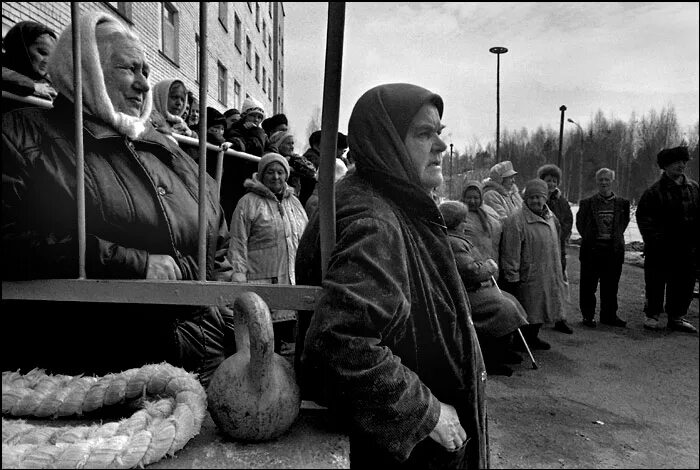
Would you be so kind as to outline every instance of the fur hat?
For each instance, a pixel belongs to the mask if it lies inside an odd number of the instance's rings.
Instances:
[[[537,169],[537,174],[538,178],[544,180],[545,177],[549,175],[555,177],[557,181],[561,182],[561,169],[557,165],[551,164],[546,164]]]
[[[217,109],[210,107],[206,107],[207,115],[207,126],[208,128],[212,127],[216,125],[221,125],[226,126],[226,122],[224,117]]]
[[[276,162],[281,164],[284,168],[288,179],[290,173],[290,169],[289,164],[286,159],[281,154],[271,152],[264,155],[260,160],[258,164],[258,175],[261,180],[266,167],[270,164]]]
[[[469,211],[467,206],[463,203],[459,201],[445,201],[439,205],[439,209],[442,214],[445,224],[448,229],[453,229],[459,225],[463,221],[464,221]]]
[[[262,104],[253,97],[249,97],[244,100],[241,110],[241,116],[243,117],[248,114],[252,112],[259,112],[264,116],[265,113]]]
[[[288,121],[287,117],[283,114],[276,114],[262,121],[261,125],[264,131],[269,135],[272,130],[276,127],[280,125],[288,125]]]
[[[679,161],[687,161],[690,159],[689,155],[688,148],[684,146],[681,146],[673,148],[660,150],[662,151],[657,154],[657,163],[660,168],[663,169],[670,164]]]
[[[492,180],[498,183],[502,182],[503,178],[513,176],[518,173],[513,169],[513,164],[509,161],[504,161],[496,164],[490,169],[489,176]]]
[[[526,199],[531,196],[536,195],[540,195],[546,198],[548,195],[548,188],[547,183],[540,179],[535,179],[528,181],[525,185],[524,198]]]

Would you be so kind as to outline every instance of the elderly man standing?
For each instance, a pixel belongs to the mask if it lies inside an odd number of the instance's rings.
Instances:
[[[216,184],[211,178],[207,180],[206,221],[208,229],[206,266],[198,266],[198,165],[147,122],[152,106],[148,64],[143,46],[137,37],[116,19],[104,13],[88,13],[81,17],[79,26],[83,43],[82,71],[83,76],[86,236],[86,271],[89,278],[116,279],[197,280],[200,269],[206,269],[208,279],[229,281],[232,269],[225,257],[229,235],[216,197]],[[222,359],[235,351],[230,310],[205,307],[91,303],[15,301],[3,301],[5,329],[23,335],[22,342],[3,342],[4,365],[7,369],[41,367],[54,373],[87,374],[113,372],[163,360],[197,373],[205,384]],[[3,174],[2,223],[3,279],[78,278],[76,191],[76,151],[74,139],[72,38],[70,24],[60,37],[49,67],[59,94],[52,109],[25,108],[2,114],[2,170]]]
[[[687,178],[684,173],[689,156],[687,147],[678,147],[662,150],[657,156],[657,164],[663,171],[661,178],[643,193],[636,212],[636,219],[643,238],[645,259],[644,266],[646,299],[644,328],[655,330],[660,329],[659,316],[664,310],[664,290],[666,299],[665,310],[668,316],[668,329],[685,332],[696,333],[697,329],[684,318],[692,299],[698,260],[698,240],[700,236],[700,220],[697,213],[700,208],[698,183]]]
[[[319,217],[315,214],[302,238],[297,255],[297,276],[300,283],[323,285],[323,293],[316,306],[304,342],[302,337],[296,345],[304,344],[300,374],[302,393],[331,407],[348,426],[350,434],[350,458],[352,467],[395,468],[482,468],[489,465],[484,397],[485,371],[466,293],[456,266],[442,216],[429,193],[442,182],[441,158],[446,146],[440,137],[443,102],[440,96],[411,84],[387,84],[370,89],[357,101],[349,120],[349,146],[356,163],[356,171],[349,173],[337,184],[337,239],[324,280],[320,280]]]
[[[615,172],[607,168],[600,168],[595,175],[598,193],[581,201],[576,217],[576,226],[582,238],[580,252],[580,306],[584,326],[596,327],[595,317],[596,301],[595,292],[600,281],[600,321],[604,324],[620,327],[626,326],[626,322],[617,316],[618,305],[617,300],[618,287],[624,260],[624,233],[630,221],[630,204],[628,200],[615,195],[612,190],[612,184],[615,178]]]

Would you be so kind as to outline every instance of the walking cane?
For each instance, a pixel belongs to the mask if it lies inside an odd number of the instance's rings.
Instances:
[[[538,369],[538,366],[525,339],[524,336],[521,331],[519,327],[517,330],[522,341],[531,360],[532,365],[532,369],[534,370]],[[491,278],[494,284],[494,285],[498,290],[501,295],[503,295],[503,294],[495,279],[492,274]]]

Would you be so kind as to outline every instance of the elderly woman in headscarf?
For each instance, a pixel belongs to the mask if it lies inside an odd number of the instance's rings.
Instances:
[[[270,136],[270,146],[276,148],[280,154],[287,158],[289,163],[291,172],[288,183],[295,190],[295,194],[299,199],[303,207],[313,192],[317,181],[317,174],[316,169],[312,163],[304,157],[294,152],[295,141],[292,133],[288,131],[277,131]]]
[[[483,254],[496,261],[499,259],[501,232],[502,234],[502,224],[496,211],[483,203],[482,190],[483,185],[477,181],[472,180],[466,182],[462,194],[461,201],[467,206],[468,211],[465,217],[464,233],[467,237]],[[498,272],[494,276],[498,279]]]
[[[48,74],[48,61],[54,50],[56,41],[56,34],[52,29],[40,23],[29,21],[24,21],[16,24],[11,28],[3,39],[2,68],[2,89],[20,96],[36,95],[41,98],[52,100],[56,97],[57,92],[51,85],[51,81]]]
[[[273,152],[277,149],[270,147],[267,135],[261,126],[265,113],[262,104],[251,96],[244,100],[241,110],[241,115],[240,119],[231,125],[225,132],[225,139],[233,144],[233,149],[251,154],[260,157],[267,152]]]
[[[512,376],[512,370],[503,363],[518,363],[523,359],[517,354],[509,350],[513,333],[518,328],[527,324],[526,313],[516,298],[506,292],[501,292],[494,282],[494,277],[498,271],[498,266],[494,259],[483,254],[466,236],[466,218],[469,211],[466,205],[458,201],[444,201],[439,207],[445,222],[458,270],[467,291],[472,310],[472,318],[482,349],[488,374]]]
[[[228,257],[233,267],[232,281],[237,282],[249,282],[271,284],[295,284],[295,259],[299,242],[308,221],[307,215],[293,191],[286,182],[289,176],[290,170],[288,162],[281,154],[269,153],[262,157],[258,164],[258,171],[243,184],[248,191],[238,202],[232,217],[230,230],[231,238],[228,253]],[[289,334],[289,329],[296,320],[296,312],[291,310],[277,310],[272,312],[273,322],[287,322],[287,325],[276,325],[277,332]],[[279,353],[282,338],[293,342],[293,338],[285,337],[275,334],[276,349]]]
[[[515,295],[525,309],[529,325],[523,328],[523,332],[530,346],[536,349],[550,349],[551,345],[537,336],[543,324],[565,320],[565,286],[560,257],[560,245],[558,221],[546,205],[548,194],[547,183],[540,179],[532,179],[525,184],[525,204],[504,222],[501,244],[501,287]]]
[[[188,97],[186,86],[181,80],[175,79],[166,79],[156,83],[153,89],[153,110],[151,116],[151,123],[158,131],[166,135],[177,143],[178,142],[170,137],[172,133],[183,135],[188,137],[197,138],[197,133],[189,128],[182,116],[185,111]]]
[[[483,189],[483,202],[495,210],[501,220],[515,213],[523,204],[523,200],[519,193],[518,188],[514,181],[515,176],[517,173],[513,168],[511,161],[503,161],[493,166],[489,172],[489,178],[485,183]]]
[[[471,318],[469,302],[452,253],[443,218],[429,193],[442,183],[441,159],[447,146],[441,138],[443,102],[440,96],[414,84],[384,84],[367,91],[356,103],[349,120],[349,150],[357,166],[339,181],[336,190],[336,239],[322,279],[319,220],[316,215],[303,235],[297,258],[298,283],[324,286],[307,330],[300,319],[297,352],[301,353],[297,376],[304,396],[328,405],[349,429],[352,466],[386,468],[482,468],[488,466],[484,385],[486,376],[481,352]]]
[[[204,269],[209,280],[230,281],[231,267],[225,257],[229,234],[216,201],[216,184],[208,178],[204,203],[207,232],[206,266],[198,266],[198,165],[149,124],[152,100],[145,49],[138,37],[118,20],[103,12],[81,14],[79,26],[82,48],[86,242],[86,270],[88,278],[113,279],[196,280]],[[41,367],[57,374],[103,374],[164,361],[197,373],[204,384],[223,359],[235,351],[231,312],[225,308],[161,305],[101,303],[15,302],[2,300],[8,331],[32,332],[21,342],[11,342],[12,351],[3,346],[4,364],[11,369]],[[48,67],[59,94],[52,109],[25,108],[3,113],[2,132],[3,209],[2,234],[3,279],[78,278],[75,124],[71,25],[61,35]]]

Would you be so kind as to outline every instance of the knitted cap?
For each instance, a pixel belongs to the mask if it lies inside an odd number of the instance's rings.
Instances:
[[[293,137],[293,133],[286,131],[277,131],[271,135],[269,140],[271,145],[279,150],[280,145],[282,145],[288,138]]]
[[[266,167],[270,164],[276,162],[281,164],[285,168],[287,178],[289,177],[290,171],[289,163],[287,161],[281,154],[271,152],[264,155],[260,160],[258,164],[258,174],[261,179]]]
[[[540,195],[546,197],[548,196],[548,188],[547,183],[540,179],[534,179],[529,181],[525,184],[525,188],[524,197],[526,199],[531,196],[536,195]]]
[[[453,229],[463,221],[464,221],[469,211],[467,206],[463,203],[458,201],[445,201],[439,205],[439,209],[442,214],[445,224],[448,229]]]
[[[244,100],[241,110],[241,116],[248,114],[252,112],[260,112],[264,117],[264,110],[262,104],[258,101],[252,97],[249,97]]]

